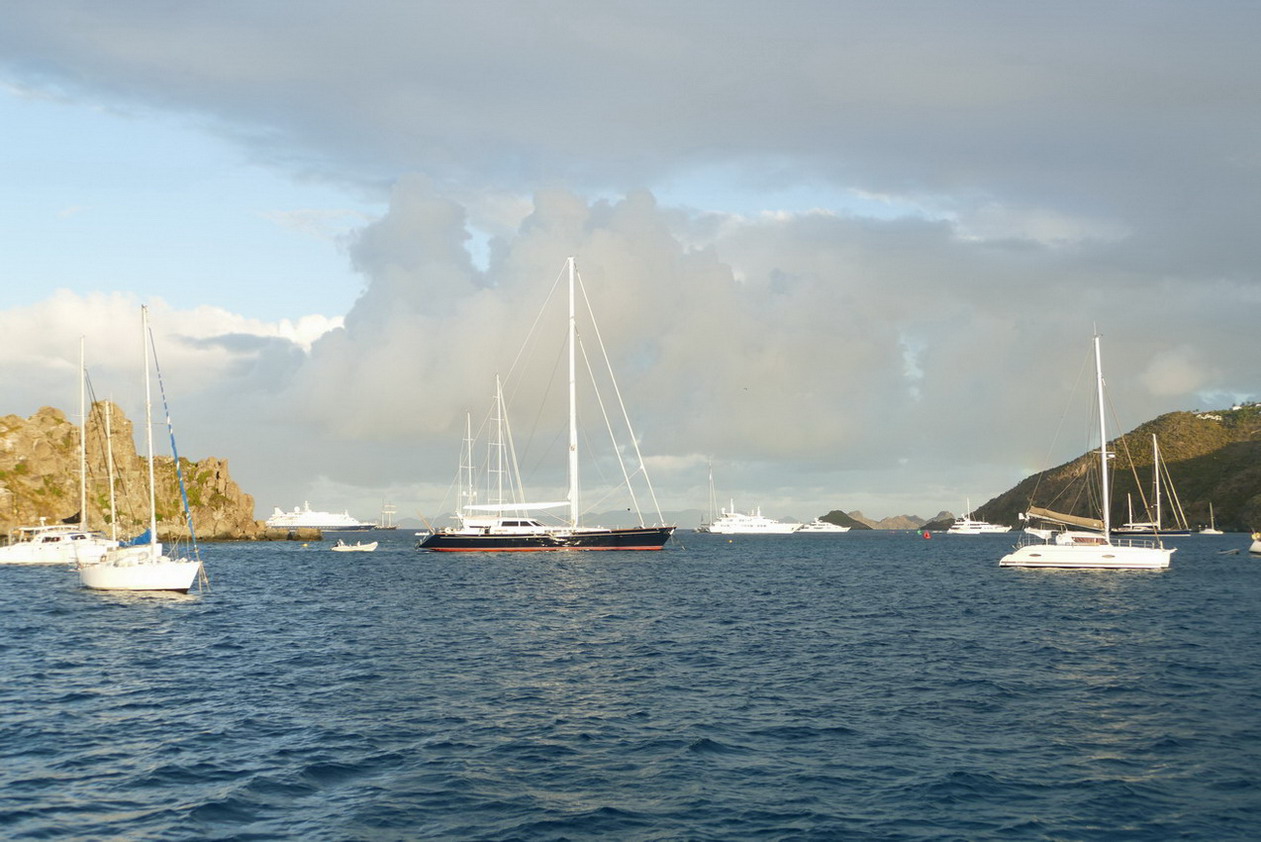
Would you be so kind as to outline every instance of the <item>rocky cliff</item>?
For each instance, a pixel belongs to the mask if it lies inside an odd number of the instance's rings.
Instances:
[[[27,419],[11,415],[0,418],[0,528],[6,533],[15,527],[38,524],[43,517],[50,523],[76,518],[80,510],[80,429],[56,408],[44,407]],[[87,526],[109,533],[112,523],[108,457],[112,451],[114,503],[119,537],[131,537],[146,529],[148,521],[148,460],[137,454],[132,424],[115,404],[103,401],[92,405],[87,422]],[[254,500],[231,479],[226,460],[210,457],[195,462],[181,458],[180,465],[198,539],[240,540],[260,538],[264,524],[253,519]],[[157,455],[154,462],[159,537],[165,540],[189,534],[180,500],[174,459]],[[155,440],[165,441],[165,431],[155,430]]]

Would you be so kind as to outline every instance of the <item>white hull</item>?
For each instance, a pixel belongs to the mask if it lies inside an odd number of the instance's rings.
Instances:
[[[82,566],[79,570],[81,584],[85,587],[98,590],[153,591],[168,591],[187,592],[193,585],[201,568],[201,562],[185,559],[172,559],[161,554],[161,544],[125,548],[113,551],[101,562]]]
[[[1065,545],[1036,543],[1017,547],[1012,553],[1000,558],[999,567],[1049,568],[1070,569],[1144,570],[1169,568],[1172,549],[1108,544],[1090,545]]]
[[[1110,524],[1110,496],[1108,460],[1105,399],[1100,342],[1098,334],[1093,338],[1099,442],[1099,487],[1100,519],[1089,518],[1070,513],[1061,513],[1033,506],[1022,517],[1030,517],[1064,526],[1082,527],[1089,531],[1067,530],[1052,533],[1048,530],[1028,528],[1029,534],[1041,536],[1041,540],[1025,540],[1000,559],[999,567],[1119,570],[1154,570],[1168,568],[1174,548],[1165,548],[1157,535],[1154,540],[1112,539]]]
[[[337,513],[311,510],[308,502],[301,508],[295,507],[291,512],[284,512],[275,506],[273,513],[266,521],[266,527],[274,529],[313,529],[326,532],[349,531],[365,531],[374,528],[374,524],[359,521],[351,516],[347,512]]]
[[[1261,554],[1261,535],[1253,535],[1254,539],[1249,549],[1249,552],[1255,554]]]
[[[716,534],[790,534],[800,530],[804,525],[796,522],[783,522],[762,515],[760,507],[747,514],[736,512],[733,504],[730,510],[721,510],[720,517],[708,526],[707,531]]]
[[[86,536],[79,532],[78,537],[68,537],[64,539],[41,541],[24,541],[0,548],[0,564],[27,565],[70,565],[95,563],[101,560],[107,551],[118,546],[118,542],[103,538]]]
[[[980,522],[973,522],[972,524],[964,525],[957,524],[950,526],[945,534],[964,535],[1001,534],[1010,532],[1011,526],[1003,526]]]
[[[1011,531],[1011,527],[976,520],[971,517],[972,512],[969,499],[965,514],[955,520],[947,530],[945,534],[966,535],[1001,534]]]
[[[366,544],[362,543],[357,543],[352,545],[340,543],[332,546],[331,549],[338,552],[371,552],[376,550],[379,542],[371,542]]]
[[[797,531],[803,534],[828,534],[845,533],[850,531],[851,527],[838,525],[823,521],[819,519],[815,520],[800,527]]]
[[[715,534],[789,534],[799,531],[802,525],[798,523],[786,523],[775,521],[771,521],[764,523],[724,523],[720,521],[710,525],[708,531]]]

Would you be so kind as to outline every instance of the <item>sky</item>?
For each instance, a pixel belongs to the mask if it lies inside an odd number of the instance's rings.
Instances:
[[[662,508],[706,509],[710,465],[720,501],[804,521],[837,508],[877,517],[962,512],[1088,447],[1062,417],[1097,329],[1117,421],[1127,430],[1162,413],[1261,399],[1256,322],[1261,296],[1261,63],[1253,48],[1261,7],[1239,2],[724,2],[257,2],[0,2],[0,414],[28,415],[48,404],[76,414],[79,341],[83,336],[93,390],[138,419],[139,305],[148,304],[182,456],[222,456],[261,516],[303,503],[373,519],[387,499],[407,518],[448,512],[467,412],[481,416],[567,257],[575,255]],[[555,500],[565,489],[539,467],[537,496]],[[540,441],[527,415],[516,414],[513,435]]]

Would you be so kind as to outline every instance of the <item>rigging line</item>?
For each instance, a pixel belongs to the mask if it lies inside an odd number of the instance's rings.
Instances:
[[[613,450],[623,477],[623,482],[631,499],[640,527],[645,526],[638,502],[621,450],[618,446],[611,421],[600,392],[585,344],[580,342],[579,346],[581,350],[584,365],[592,382],[592,388],[597,400]],[[610,378],[616,391],[616,384],[610,370]],[[598,328],[596,330],[598,339]]]
[[[1188,529],[1189,525],[1186,519],[1185,513],[1168,467],[1167,461],[1162,458],[1160,464],[1162,471],[1162,478],[1165,483],[1165,488],[1172,500],[1174,504],[1176,515],[1176,519],[1175,523],[1178,528],[1184,529]]]
[[[1063,409],[1045,457],[1042,464],[1051,465],[1055,459],[1054,454],[1057,443],[1060,438],[1070,411],[1076,404],[1077,396],[1081,394],[1087,370],[1093,366],[1093,350],[1084,355],[1075,380],[1069,392],[1069,400],[1064,402]],[[1032,501],[1037,498],[1041,483],[1049,475],[1051,468],[1038,473],[1034,488],[1030,492],[1028,504],[1032,506]],[[1058,500],[1066,494],[1070,488],[1066,487],[1056,494],[1053,500]],[[1086,424],[1092,423],[1088,418]],[[1075,499],[1072,504],[1077,504]]]
[[[1149,522],[1154,522],[1154,512],[1152,502],[1147,499],[1144,484],[1140,481],[1137,471],[1137,466],[1133,455],[1129,447],[1127,434],[1121,434],[1118,439],[1128,461],[1131,475],[1138,493],[1144,514],[1145,519]],[[1121,429],[1118,414],[1112,401],[1111,394],[1105,391],[1105,398],[1108,410],[1116,429]],[[1153,462],[1156,454],[1153,452]]]
[[[509,478],[511,490],[514,496],[514,503],[524,504],[526,500],[519,462],[506,405],[501,394],[499,398],[503,427],[507,441],[506,443],[511,471]]]
[[[200,563],[199,549],[195,532],[187,493],[174,433],[172,420],[166,395],[164,383],[158,360],[153,332],[150,327],[148,338],[152,355],[153,363],[159,386],[159,391],[165,415],[178,485],[183,505],[184,514],[190,537],[190,542],[194,556]]]
[[[562,279],[567,275],[567,262],[559,272],[550,290],[544,298],[526,335],[505,377],[506,381],[513,382],[513,375],[526,351],[531,345],[544,315],[547,311],[551,301],[561,283]]]
[[[586,290],[581,278],[581,274],[576,272],[578,285],[602,356],[612,384],[624,422],[629,433],[639,467],[643,468],[644,462],[638,439],[635,435],[619,388],[604,344]],[[660,524],[664,519],[652,483],[646,471],[644,471],[644,479]]]

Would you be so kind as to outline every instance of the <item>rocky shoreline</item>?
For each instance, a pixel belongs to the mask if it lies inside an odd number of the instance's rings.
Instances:
[[[7,535],[20,527],[45,523],[78,522],[80,518],[80,429],[59,409],[45,406],[28,418],[12,415],[0,417],[0,532]],[[136,452],[132,423],[117,405],[101,400],[90,407],[86,426],[87,476],[86,523],[92,529],[109,533],[116,519],[118,535],[129,537],[142,533],[148,524],[148,461]],[[208,457],[195,462],[181,457],[180,468],[198,541],[323,540],[319,530],[273,530],[254,518],[254,498],[243,491],[231,478],[226,458]],[[174,458],[157,456],[154,461],[159,539],[166,541],[188,539]],[[113,458],[113,488],[107,464],[106,415],[109,419],[109,445]]]

